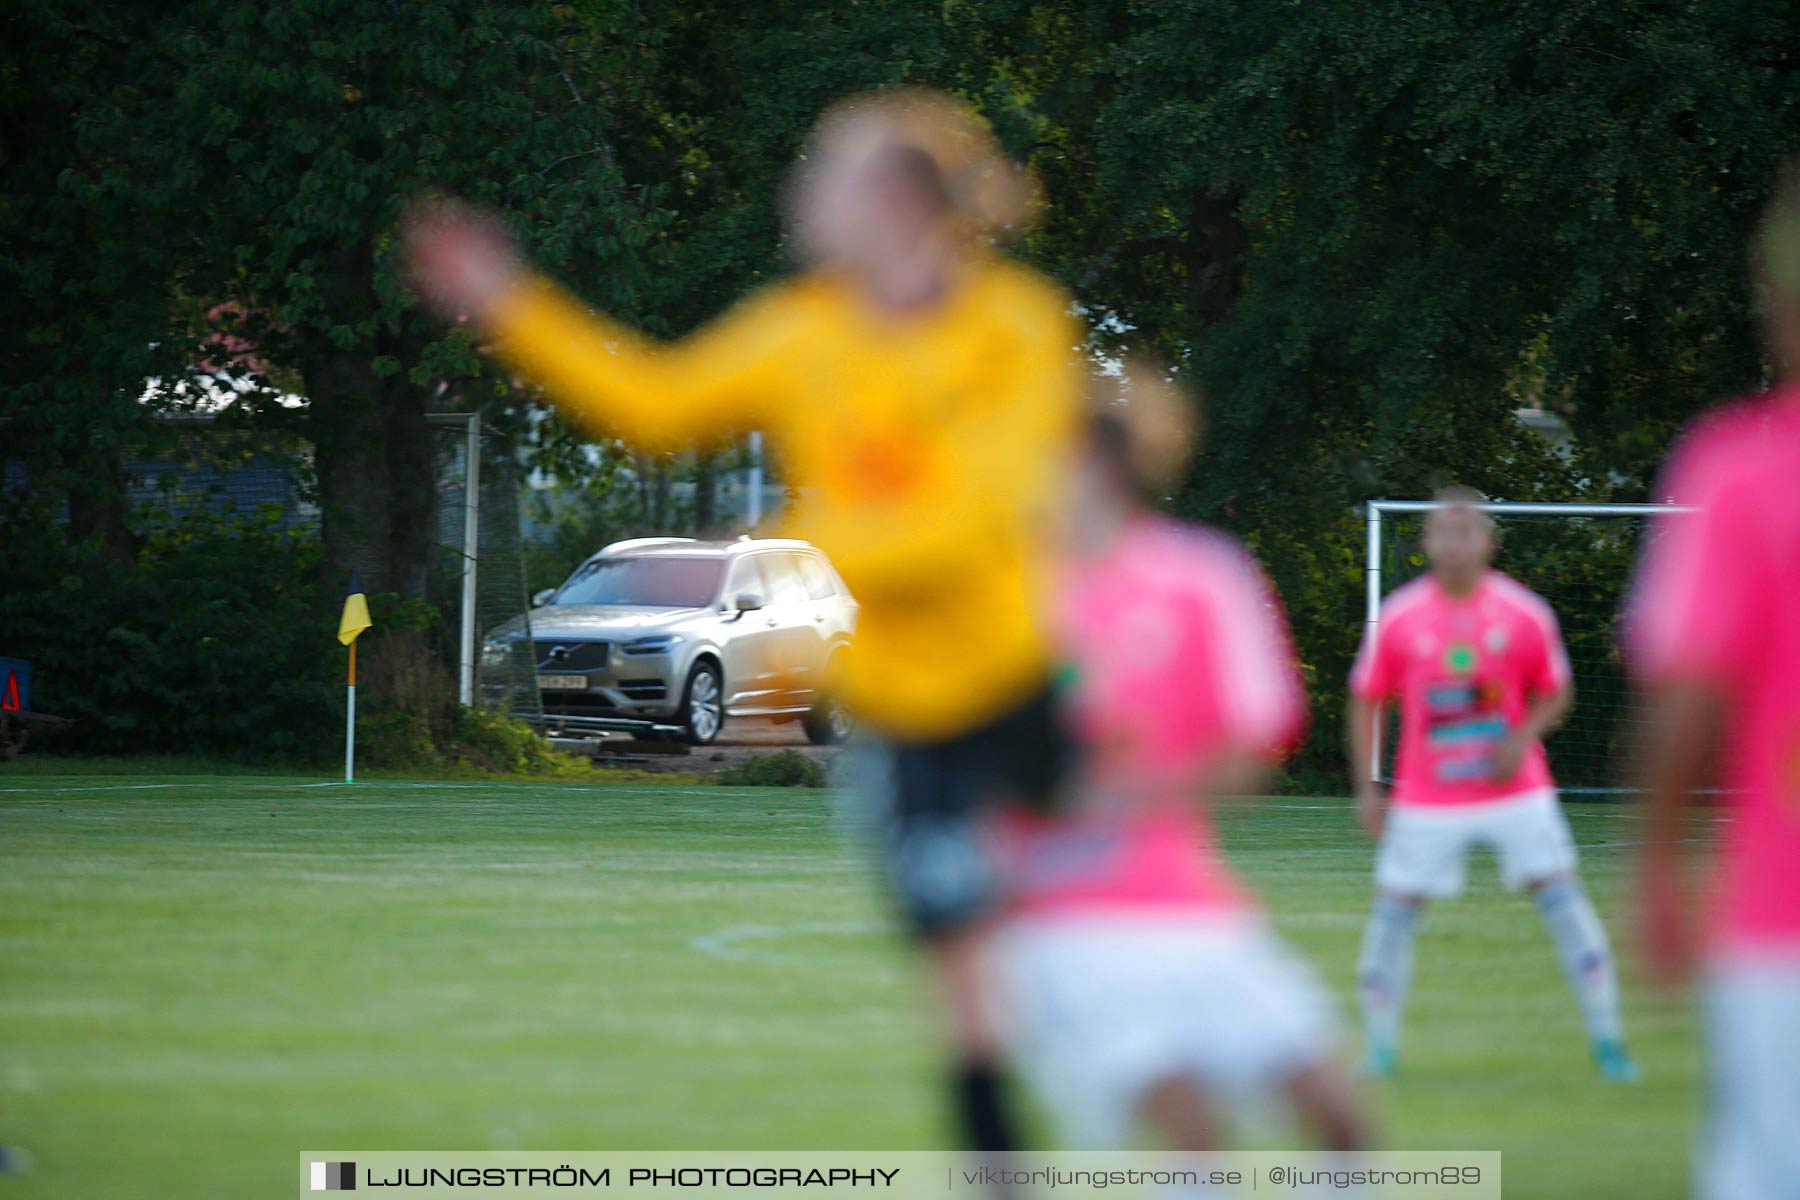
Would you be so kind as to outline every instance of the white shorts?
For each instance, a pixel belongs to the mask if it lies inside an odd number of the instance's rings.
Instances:
[[[1503,884],[1515,890],[1527,883],[1574,870],[1578,858],[1572,835],[1553,789],[1543,789],[1493,801],[1454,806],[1390,805],[1378,850],[1375,874],[1379,890],[1429,898],[1447,898],[1459,895],[1466,883],[1468,852],[1477,845],[1490,846],[1497,855]]]
[[[1783,957],[1727,960],[1713,967],[1705,992],[1711,1092],[1704,1145],[1697,1162],[1697,1193],[1707,1200],[1800,1200],[1800,951]]]
[[[1268,1090],[1300,1069],[1329,1059],[1336,1041],[1329,1001],[1309,969],[1253,917],[1123,913],[1018,922],[1003,935],[998,948],[1015,1052],[1020,1071],[1058,1124],[1065,1148],[1088,1150],[1127,1148],[1139,1124],[1139,1107],[1149,1087],[1172,1076],[1187,1075],[1213,1094]]]

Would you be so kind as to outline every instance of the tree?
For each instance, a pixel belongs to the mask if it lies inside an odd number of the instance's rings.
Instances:
[[[1564,3],[1417,5],[1381,0],[1311,7],[1255,0],[1065,6],[994,0],[956,7],[981,93],[1023,113],[1054,205],[1031,251],[1134,340],[1163,350],[1205,394],[1213,418],[1208,447],[1174,506],[1242,532],[1267,563],[1291,611],[1319,706],[1313,761],[1335,757],[1337,699],[1361,617],[1356,503],[1378,495],[1417,495],[1455,478],[1506,498],[1641,499],[1673,430],[1710,398],[1754,385],[1763,376],[1740,267],[1744,237],[1776,164],[1800,139],[1799,28],[1788,5]],[[1523,382],[1570,419],[1578,441],[1566,462],[1510,418]]]
[[[466,341],[419,315],[397,272],[392,234],[406,203],[435,186],[499,208],[541,262],[597,304],[662,336],[679,336],[786,269],[777,196],[812,119],[835,96],[883,83],[933,83],[971,99],[1045,182],[1050,204],[1022,253],[1068,283],[1095,322],[1095,347],[1157,349],[1204,395],[1212,417],[1208,448],[1171,506],[1239,531],[1265,559],[1288,605],[1319,705],[1311,762],[1335,760],[1337,695],[1360,622],[1360,501],[1463,480],[1504,498],[1642,499],[1671,435],[1699,406],[1765,376],[1741,269],[1743,240],[1778,160],[1800,141],[1800,21],[1791,2],[1416,4],[1384,0],[1305,6],[1268,0],[864,2],[860,4],[486,0],[374,6],[343,0],[191,0],[173,5],[52,0],[0,16],[0,304],[20,332],[1,349],[0,438],[29,464],[33,504],[67,507],[75,533],[103,557],[127,561],[135,549],[120,479],[126,453],[156,439],[137,381],[196,362],[213,313],[310,402],[292,415],[244,401],[244,420],[294,424],[315,443],[331,564],[360,567],[370,585],[418,595],[430,554],[427,407],[468,406],[568,471],[595,460]],[[1523,396],[1552,406],[1576,431],[1573,457],[1558,456],[1510,417]]]
[[[186,318],[161,233],[172,214],[161,202],[168,193],[139,187],[156,173],[158,148],[124,128],[118,117],[159,81],[141,49],[154,24],[143,6],[11,6],[0,19],[0,254],[0,318],[10,333],[0,344],[0,446],[25,469],[14,503],[40,512],[66,510],[69,534],[91,560],[129,562],[137,550],[125,493],[125,456],[157,437],[140,400],[148,378],[181,371],[187,362],[176,335]]]
[[[262,8],[215,0],[198,0],[166,24],[165,53],[187,65],[165,113],[143,113],[181,165],[188,198],[208,215],[198,241],[208,295],[234,298],[263,319],[249,333],[261,353],[296,370],[308,402],[304,427],[315,448],[326,548],[333,564],[360,569],[372,589],[422,596],[434,547],[432,442],[425,411],[458,402],[508,412],[520,398],[475,355],[467,341],[420,314],[400,275],[392,244],[399,218],[429,188],[443,188],[501,208],[552,264],[629,286],[640,270],[639,252],[659,228],[655,206],[627,188],[610,151],[607,110],[595,97],[597,80],[619,76],[624,45],[575,46],[579,27],[563,8],[547,4],[466,3],[372,6],[341,0],[307,0]]]

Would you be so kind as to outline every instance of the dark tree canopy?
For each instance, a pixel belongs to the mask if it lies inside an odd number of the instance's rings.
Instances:
[[[593,300],[665,336],[686,331],[785,269],[778,192],[811,119],[838,94],[909,81],[953,89],[979,106],[1045,181],[1051,206],[1020,252],[1070,285],[1096,323],[1096,348],[1149,348],[1176,365],[1206,398],[1210,441],[1173,506],[1241,533],[1263,557],[1289,606],[1321,709],[1314,761],[1329,760],[1336,695],[1360,622],[1358,502],[1463,480],[1506,499],[1643,499],[1672,433],[1705,403],[1765,380],[1741,259],[1745,236],[1777,165],[1800,141],[1800,12],[1794,4],[1350,0],[1324,6],[1257,0],[898,3],[457,2],[375,6],[343,0],[155,4],[46,0],[0,17],[0,302],[13,332],[0,356],[0,448],[31,468],[28,506],[63,511],[84,554],[129,563],[138,546],[121,492],[124,460],[161,437],[141,384],[220,352],[206,340],[229,332],[271,382],[309,398],[298,413],[245,400],[234,421],[295,428],[315,444],[329,564],[360,567],[373,586],[416,596],[428,554],[424,411],[470,406],[568,471],[575,441],[453,333],[422,317],[396,271],[393,234],[407,203],[436,187],[500,208],[539,259]],[[1562,455],[1511,417],[1526,402],[1557,412],[1575,435]]]

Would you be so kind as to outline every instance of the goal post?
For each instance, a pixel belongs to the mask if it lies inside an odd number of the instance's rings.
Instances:
[[[444,610],[455,610],[454,647],[448,657],[455,664],[457,703],[507,714],[541,712],[530,639],[530,607],[526,592],[521,496],[526,486],[511,443],[488,428],[474,412],[427,413],[427,420],[436,432],[436,517],[438,560],[431,588],[432,597]],[[495,658],[481,652],[486,631],[510,623],[518,625],[524,632],[509,653]]]
[[[1494,518],[1500,542],[1495,565],[1544,597],[1556,612],[1569,653],[1576,695],[1574,710],[1546,744],[1561,792],[1603,796],[1631,791],[1622,768],[1635,726],[1620,644],[1620,615],[1652,517],[1693,510],[1675,504],[1488,503],[1476,505]],[[1366,637],[1379,628],[1381,602],[1388,593],[1426,570],[1420,536],[1425,515],[1441,505],[1433,500],[1377,500],[1366,504]],[[1372,779],[1386,779],[1383,728],[1377,727],[1370,771]]]

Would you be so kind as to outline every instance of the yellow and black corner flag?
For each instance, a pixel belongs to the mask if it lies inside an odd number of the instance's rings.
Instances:
[[[348,647],[345,758],[345,783],[353,782],[356,712],[356,639],[372,625],[366,598],[359,573],[353,571],[341,616],[338,632],[338,641]]]
[[[353,570],[338,629],[338,641],[347,646],[352,645],[360,634],[372,625],[365,594],[359,574]]]

